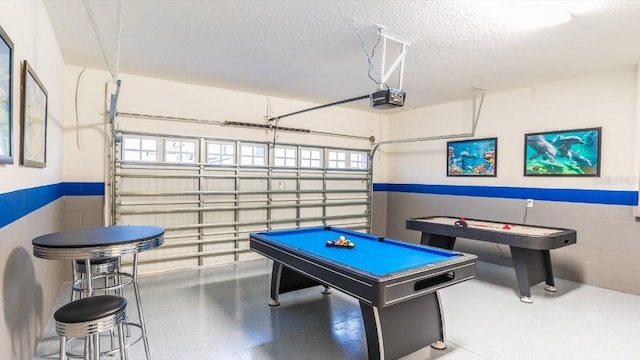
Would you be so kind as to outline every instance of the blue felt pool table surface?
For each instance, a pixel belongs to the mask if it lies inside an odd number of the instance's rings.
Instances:
[[[264,239],[293,248],[336,263],[378,276],[382,276],[442,262],[460,256],[455,252],[441,249],[406,243],[384,237],[381,242],[379,237],[335,227],[316,227],[310,228],[272,231],[255,234]],[[353,249],[326,246],[327,241],[337,241],[341,235],[355,244]]]

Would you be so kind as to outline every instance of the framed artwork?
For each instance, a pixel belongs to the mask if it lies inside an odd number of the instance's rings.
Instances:
[[[524,176],[600,176],[600,155],[602,128],[598,128],[591,128],[535,133],[525,134],[524,165]]]
[[[22,165],[41,168],[46,166],[46,144],[47,122],[47,107],[48,93],[35,73],[25,59],[23,70],[22,118]]]
[[[0,26],[0,164],[13,164],[13,131],[12,124],[13,114],[12,110],[13,58],[13,43]]]
[[[447,142],[447,176],[484,176],[495,177],[497,174],[497,138],[488,138],[484,139],[476,139]]]

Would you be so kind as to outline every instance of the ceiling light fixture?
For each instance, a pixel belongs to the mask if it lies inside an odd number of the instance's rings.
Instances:
[[[465,4],[470,12],[476,17],[480,17],[493,24],[515,30],[529,30],[544,27],[551,27],[566,23],[571,21],[573,15],[585,14],[603,6],[602,2],[592,1],[530,1],[478,1],[468,2]]]

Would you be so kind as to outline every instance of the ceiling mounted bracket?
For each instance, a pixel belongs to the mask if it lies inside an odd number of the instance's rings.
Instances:
[[[483,103],[485,95],[485,90],[480,88],[472,87],[473,93],[473,98],[472,127],[472,133],[475,134],[475,130],[479,119]],[[480,102],[481,103],[477,104],[478,97],[480,97]]]
[[[402,90],[403,83],[404,67],[405,58],[407,51],[407,47],[411,46],[410,42],[398,38],[387,34],[384,31],[386,27],[378,24],[377,26],[379,34],[382,40],[382,45],[383,47],[381,65],[380,89],[384,89],[387,84],[386,84],[390,77],[399,67],[398,76],[398,83],[395,89]],[[385,70],[387,54],[387,45],[389,41],[400,46],[401,51],[391,66]]]
[[[114,82],[118,79],[119,65],[120,56],[121,36],[122,1],[123,0],[117,0],[116,4],[117,8],[116,27],[116,43],[115,45],[116,49],[115,60],[113,66],[110,62],[106,52],[104,42],[97,25],[89,0],[83,0],[84,7],[95,34],[98,44],[108,70],[110,73]]]

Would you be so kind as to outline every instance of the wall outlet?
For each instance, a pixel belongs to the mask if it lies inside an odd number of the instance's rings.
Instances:
[[[527,205],[525,205],[529,208],[532,208],[533,206],[534,200],[532,199],[527,199]]]

